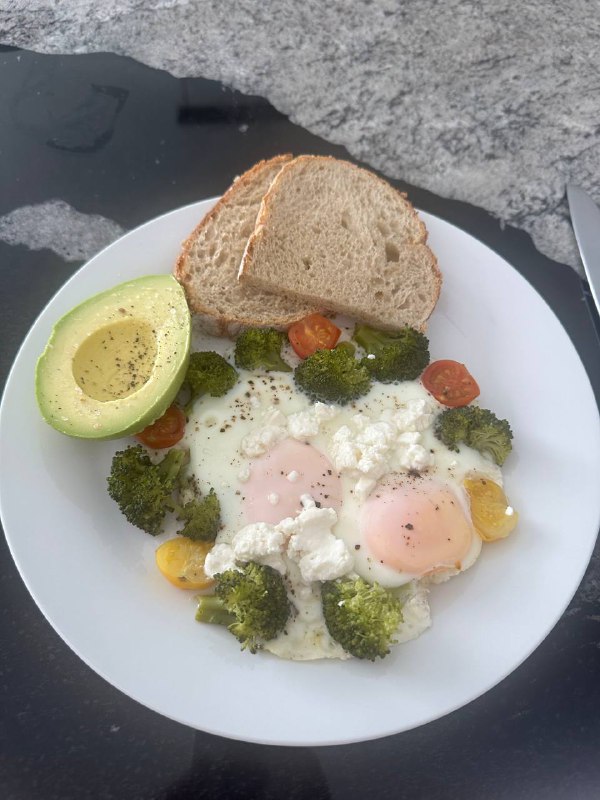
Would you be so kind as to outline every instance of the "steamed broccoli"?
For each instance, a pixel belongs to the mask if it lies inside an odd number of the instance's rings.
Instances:
[[[509,423],[505,420],[499,419],[492,411],[474,406],[465,406],[458,408],[450,408],[446,410],[437,418],[434,431],[437,438],[445,444],[450,450],[458,451],[458,445],[462,442],[484,454],[488,455],[497,465],[502,465],[512,449],[511,441],[513,437]]]
[[[190,414],[196,399],[202,395],[208,394],[214,397],[222,396],[236,384],[238,375],[234,367],[225,360],[221,355],[211,351],[191,353],[188,369],[184,381],[190,392],[190,397],[185,408],[186,414]]]
[[[250,328],[241,332],[237,338],[235,348],[235,362],[237,366],[248,370],[257,369],[263,369],[267,371],[280,371],[289,372],[293,369],[281,358],[281,350],[285,337],[283,333],[272,328]]]
[[[344,405],[368,392],[371,385],[371,379],[367,368],[355,358],[349,348],[339,346],[331,350],[319,350],[299,364],[294,373],[294,377],[297,387],[307,394],[312,400],[330,403],[337,403]]]
[[[401,603],[393,594],[376,583],[371,585],[361,578],[344,578],[325,582],[322,587],[322,606],[326,625],[330,634],[347,652],[356,657],[373,661],[378,657],[382,658],[390,652],[390,645],[394,643],[393,636],[402,620]]]
[[[130,523],[153,535],[160,534],[166,512],[171,510],[170,498],[177,485],[181,470],[187,461],[188,455],[186,451],[179,449],[171,449],[159,464],[153,464],[144,448],[140,444],[116,453],[112,461],[111,472],[108,478],[108,491],[111,498],[117,502],[121,511]]]
[[[184,527],[176,533],[195,541],[214,541],[221,525],[220,510],[220,503],[213,489],[210,489],[209,494],[203,497],[190,500],[182,506],[174,507],[178,520],[186,522]]]
[[[381,382],[386,383],[416,379],[428,364],[430,359],[427,336],[409,326],[397,331],[381,331],[359,323],[355,328],[353,338],[371,357],[364,358],[362,363],[366,366],[373,378]]]
[[[189,460],[189,452],[182,449],[171,449],[158,464],[154,464],[143,447],[136,445],[116,453],[113,458],[108,483],[108,492],[129,522],[152,535],[156,535],[162,532],[165,517],[168,512],[175,512],[178,518],[186,523],[178,533],[191,539],[206,541],[214,540],[220,525],[220,504],[213,490],[205,497],[199,497],[197,490],[185,504],[181,505],[179,495],[184,486],[183,471]]]
[[[231,633],[241,642],[243,650],[247,648],[254,654],[264,642],[274,638],[283,630],[289,617],[291,609],[282,577],[273,567],[249,562],[240,570],[228,570],[216,576],[216,596],[203,596],[199,598],[196,620],[204,622],[226,625]]]

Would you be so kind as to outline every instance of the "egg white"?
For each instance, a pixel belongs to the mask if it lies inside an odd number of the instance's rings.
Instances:
[[[274,407],[286,416],[312,408],[312,402],[295,387],[292,373],[253,373],[239,369],[239,381],[225,396],[218,398],[206,396],[196,401],[182,444],[190,449],[190,466],[204,492],[214,487],[220,501],[223,527],[217,538],[218,542],[229,543],[236,532],[246,524],[243,511],[244,487],[250,461],[240,450],[242,440],[264,424],[265,417]],[[372,558],[362,539],[357,523],[363,501],[355,491],[356,478],[342,472],[340,477],[342,489],[342,504],[333,533],[344,541],[353,555],[355,572],[370,582],[376,581],[389,588],[403,587],[411,603],[406,605],[406,621],[399,637],[401,642],[418,635],[431,624],[425,590],[426,583],[442,581],[471,566],[476,560],[481,549],[481,539],[475,533],[468,553],[458,569],[447,570],[421,582],[415,581],[418,576],[399,572]],[[319,658],[342,658],[347,655],[330,637],[324,624],[318,589],[303,584],[292,563],[286,578],[296,612],[283,634],[267,644],[266,649],[281,657],[301,660]],[[365,414],[371,421],[387,420],[409,400],[425,399],[442,409],[417,380],[389,385],[374,383],[368,394],[340,410],[336,417],[322,424],[318,434],[309,439],[311,445],[331,459],[333,434],[343,425],[351,426],[355,414]],[[468,447],[462,447],[459,453],[450,452],[434,435],[431,427],[422,432],[421,444],[433,454],[434,463],[426,473],[445,483],[453,490],[470,520],[468,502],[462,483],[467,474],[480,473],[501,484],[501,471],[490,460]],[[234,344],[230,341],[195,333],[194,350],[214,350],[224,355],[232,364]],[[299,360],[287,349],[285,357],[293,367]],[[390,464],[391,472],[407,472],[392,460]]]

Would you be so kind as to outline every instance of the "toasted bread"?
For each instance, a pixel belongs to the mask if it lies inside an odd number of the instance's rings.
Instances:
[[[299,302],[345,314],[378,327],[397,329],[407,325],[423,330],[438,300],[442,280],[435,256],[426,244],[427,234],[425,226],[406,197],[381,178],[348,162],[329,157],[301,156],[286,163],[278,173],[262,200],[254,231],[248,240],[238,276],[242,285],[266,291],[276,291]]]

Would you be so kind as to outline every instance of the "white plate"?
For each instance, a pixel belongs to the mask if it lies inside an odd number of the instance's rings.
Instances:
[[[92,259],[60,290],[41,315],[22,346],[8,381],[0,415],[1,459],[0,504],[7,539],[19,571],[40,609],[69,646],[93,669],[124,693],[166,716],[208,732],[251,741],[289,745],[313,745],[354,742],[407,730],[461,707],[495,685],[517,667],[553,628],[576,590],[591,555],[600,522],[600,428],[597,408],[583,367],[561,324],[531,286],[500,257],[459,229],[423,213],[445,279],[442,295],[429,327],[432,358],[448,357],[466,362],[482,387],[481,403],[512,422],[515,448],[504,470],[509,497],[521,513],[518,531],[509,539],[486,547],[474,568],[432,592],[433,628],[416,641],[396,648],[391,656],[376,664],[357,661],[296,663],[240,652],[236,642],[221,629],[195,623],[193,597],[168,585],[154,567],[155,540],[126,524],[104,489],[115,442],[91,443],[62,436],[42,423],[32,391],[34,366],[56,320],[76,303],[121,281],[144,274],[170,271],[181,241],[215,201],[210,200],[172,212],[133,231]]]

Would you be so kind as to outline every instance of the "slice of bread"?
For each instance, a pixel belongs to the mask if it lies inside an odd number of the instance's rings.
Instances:
[[[305,316],[318,310],[318,306],[281,294],[274,294],[238,282],[238,271],[247,241],[253,230],[263,196],[284,164],[292,159],[292,155],[282,155],[259,163],[236,180],[215,206],[203,219],[185,242],[174,268],[174,276],[183,285],[191,311],[197,315],[202,328],[213,335],[234,336],[243,326],[271,326],[282,329]]]
[[[254,232],[248,241],[240,269],[240,281],[247,286],[281,292],[286,296],[350,316],[379,327],[397,329],[407,325],[423,330],[439,296],[441,277],[436,258],[426,244],[427,231],[407,197],[375,175],[350,163],[329,157],[300,156],[282,167],[263,199]]]

